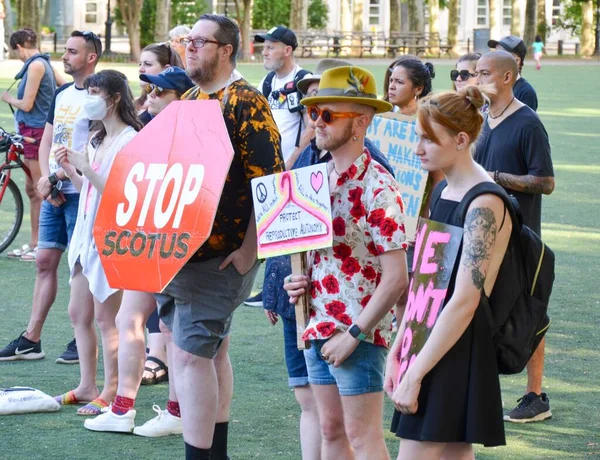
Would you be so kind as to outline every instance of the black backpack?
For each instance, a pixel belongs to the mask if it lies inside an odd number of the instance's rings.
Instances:
[[[462,228],[469,206],[474,199],[483,194],[493,194],[502,199],[513,223],[512,232],[507,249],[491,294],[488,298],[482,289],[482,305],[488,318],[495,346],[499,373],[504,374],[519,374],[525,367],[550,326],[547,310],[555,276],[555,256],[552,250],[544,244],[540,237],[522,222],[522,217],[517,200],[496,183],[485,182],[476,185],[467,193],[458,206],[453,224]],[[443,180],[432,193],[431,208],[436,204],[447,182]]]

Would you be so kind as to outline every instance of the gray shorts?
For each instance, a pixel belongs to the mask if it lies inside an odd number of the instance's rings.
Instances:
[[[187,263],[161,294],[154,294],[158,304],[159,316],[172,333],[174,342],[177,347],[197,356],[213,359],[230,329],[233,312],[249,295],[260,264],[257,262],[247,274],[241,276],[232,263],[223,270],[218,270],[225,257],[218,257],[204,261]]]

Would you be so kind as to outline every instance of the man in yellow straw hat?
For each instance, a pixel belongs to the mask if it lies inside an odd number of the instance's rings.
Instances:
[[[301,100],[315,126],[317,148],[331,152],[332,159],[328,164],[333,224],[333,247],[308,252],[309,276],[289,275],[284,284],[293,304],[304,292],[310,292],[311,316],[303,338],[311,341],[311,347],[305,353],[309,381],[315,395],[323,437],[322,458],[365,459],[389,459],[382,427],[383,381],[386,354],[391,338],[391,324],[394,305],[408,285],[402,199],[396,182],[391,174],[371,157],[364,145],[365,133],[375,114],[391,110],[391,104],[377,99],[375,77],[369,72],[354,65],[329,69],[323,73],[316,96]]]

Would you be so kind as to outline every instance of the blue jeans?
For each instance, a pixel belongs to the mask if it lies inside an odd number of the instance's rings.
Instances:
[[[77,217],[79,200],[80,194],[64,194],[66,202],[60,206],[56,207],[44,200],[40,209],[38,249],[58,249],[64,251],[66,250],[73,234]]]
[[[304,351],[310,384],[321,385],[337,384],[340,396],[350,396],[383,391],[384,375],[387,354],[388,350],[384,347],[361,341],[352,354],[337,368],[327,363],[323,358],[321,350],[327,340],[312,340],[310,349]]]
[[[288,384],[290,388],[305,386],[309,383],[307,366],[303,351],[298,350],[297,346],[296,321],[281,317],[283,325],[284,341],[284,349],[286,365],[288,373]]]

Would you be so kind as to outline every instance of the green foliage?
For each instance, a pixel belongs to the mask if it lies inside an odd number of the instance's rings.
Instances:
[[[323,0],[310,0],[308,11],[308,28],[313,29],[321,30],[326,28],[328,20],[329,14],[329,9],[327,3]]]
[[[563,13],[557,21],[556,26],[567,31],[572,35],[581,37],[583,17],[582,10],[582,6],[583,2],[578,0],[567,0],[563,5]]]
[[[186,25],[191,27],[198,19],[201,15],[209,11],[209,7],[205,0],[172,0],[171,7],[171,27],[174,27],[178,25]],[[232,8],[233,6],[233,0],[231,0]]]
[[[291,0],[271,1],[273,0],[255,0],[253,6],[252,29],[263,29],[267,30],[277,25],[282,25],[289,26],[291,5]]]
[[[144,0],[141,13],[140,22],[140,42],[142,50],[146,46],[154,42],[154,34],[156,19],[156,0]]]

